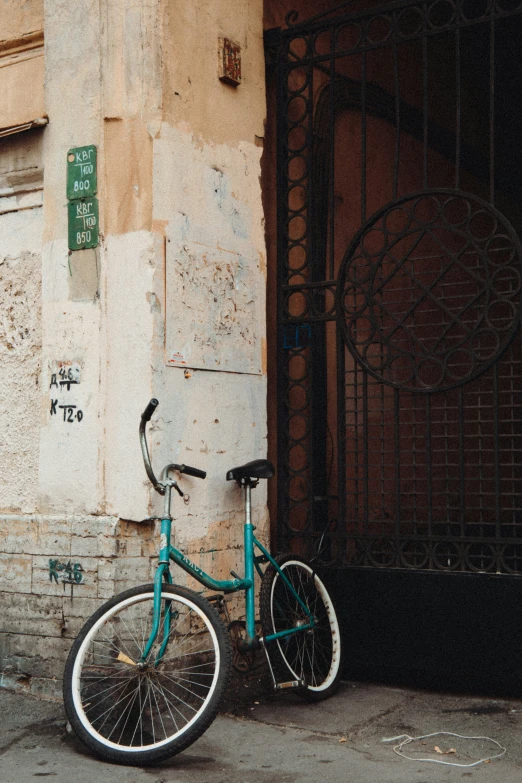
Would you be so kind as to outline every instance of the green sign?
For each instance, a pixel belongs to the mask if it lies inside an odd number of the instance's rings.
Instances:
[[[99,219],[98,198],[89,198],[69,202],[68,207],[68,245],[70,250],[78,250],[86,248],[93,248],[97,246],[99,241]]]
[[[70,149],[67,155],[67,199],[73,200],[95,195],[97,191],[97,150],[95,145],[86,146]]]

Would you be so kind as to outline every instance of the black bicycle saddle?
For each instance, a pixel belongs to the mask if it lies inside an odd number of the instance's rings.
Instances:
[[[227,472],[226,477],[227,480],[231,480],[240,481],[246,479],[267,479],[271,478],[276,474],[272,463],[264,459],[257,459],[238,467],[233,468]]]

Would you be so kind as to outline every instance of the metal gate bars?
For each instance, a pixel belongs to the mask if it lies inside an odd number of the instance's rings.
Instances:
[[[278,489],[279,545],[336,565],[518,574],[522,572],[522,360],[520,347],[522,155],[515,141],[522,134],[522,115],[517,98],[522,72],[518,43],[522,34],[522,3],[518,0],[440,0],[391,3],[377,10],[353,0],[301,23],[291,14],[286,28],[269,33],[277,74],[278,182]]]

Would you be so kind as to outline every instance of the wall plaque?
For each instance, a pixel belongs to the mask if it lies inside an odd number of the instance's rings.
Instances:
[[[68,151],[67,158],[67,199],[73,200],[95,195],[97,191],[97,149],[95,145],[82,146],[84,147],[73,148]]]
[[[68,246],[70,250],[78,250],[86,248],[93,248],[97,246],[99,241],[99,218],[98,199],[94,197],[85,199],[70,201],[68,205]]]

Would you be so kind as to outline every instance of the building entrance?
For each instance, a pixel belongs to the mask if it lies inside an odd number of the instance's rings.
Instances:
[[[290,549],[337,568],[518,575],[522,572],[522,359],[520,351],[522,154],[517,140],[522,136],[522,114],[517,97],[522,81],[522,66],[517,42],[522,34],[522,3],[511,0],[409,0],[369,9],[370,3],[347,3],[303,21],[289,13],[286,26],[267,32],[267,44],[277,81],[278,449],[278,543],[281,550]]]

